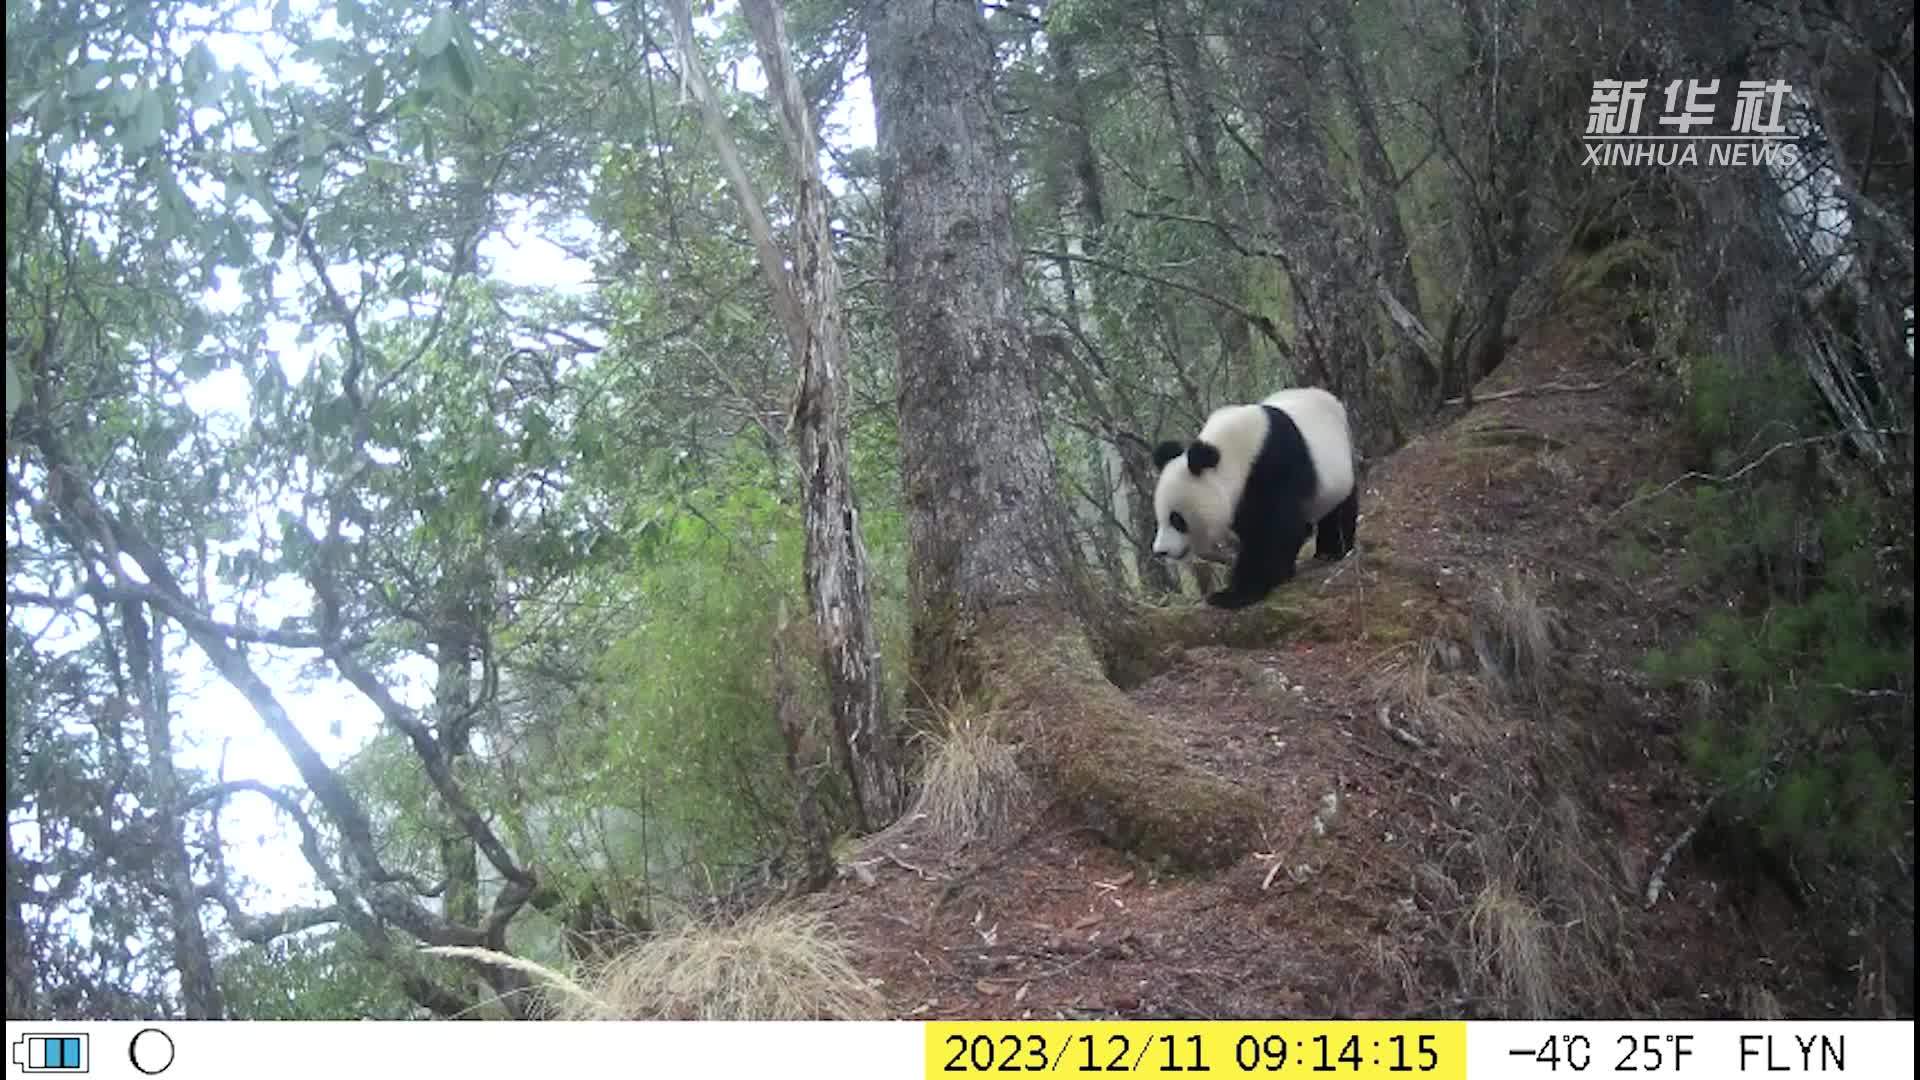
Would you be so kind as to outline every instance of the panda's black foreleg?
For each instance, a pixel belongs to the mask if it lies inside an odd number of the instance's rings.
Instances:
[[[1275,556],[1270,550],[1263,555],[1251,555],[1244,549],[1234,566],[1228,588],[1209,594],[1208,601],[1212,606],[1232,610],[1248,607],[1263,600],[1277,587],[1295,576],[1296,560],[1291,552],[1283,558]]]
[[[1262,520],[1238,522],[1236,531],[1240,532],[1240,550],[1232,571],[1228,587],[1208,596],[1211,606],[1232,610],[1248,607],[1263,600],[1277,587],[1292,579],[1296,575],[1298,553],[1307,536],[1311,534],[1311,527],[1300,515],[1281,512]]]
[[[1315,547],[1315,558],[1325,561],[1338,561],[1351,552],[1355,544],[1358,510],[1358,488],[1357,483],[1350,495],[1318,523]]]

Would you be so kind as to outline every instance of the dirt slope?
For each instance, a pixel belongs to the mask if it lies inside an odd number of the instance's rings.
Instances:
[[[1643,482],[1681,472],[1638,370],[1565,321],[1546,324],[1522,340],[1471,411],[1457,410],[1365,476],[1359,555],[1330,569],[1316,565],[1270,601],[1299,607],[1305,632],[1261,650],[1191,649],[1131,695],[1202,763],[1264,795],[1269,832],[1264,851],[1210,877],[1174,877],[1112,851],[1063,807],[1043,808],[1007,842],[944,852],[907,824],[867,843],[835,887],[812,899],[853,942],[858,959],[900,1017],[1170,1017],[1643,1015],[1674,1018],[1766,1014],[1817,1016],[1854,1010],[1854,975],[1823,959],[1783,895],[1714,863],[1704,844],[1681,847],[1650,910],[1643,895],[1664,850],[1697,815],[1699,795],[1677,760],[1681,701],[1650,691],[1637,673],[1638,658],[1684,614],[1665,609],[1658,580],[1624,579],[1608,558],[1624,505]]]

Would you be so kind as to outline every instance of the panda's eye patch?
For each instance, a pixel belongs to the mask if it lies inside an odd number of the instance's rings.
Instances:
[[[1187,523],[1184,515],[1176,511],[1170,514],[1169,521],[1172,527],[1177,531],[1184,534],[1188,531]]]

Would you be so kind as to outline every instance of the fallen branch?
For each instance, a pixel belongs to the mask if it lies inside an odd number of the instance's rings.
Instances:
[[[1392,718],[1390,706],[1383,704],[1378,707],[1377,717],[1380,724],[1394,739],[1413,749],[1423,751],[1427,748],[1424,740],[1410,730],[1395,723]]]
[[[1532,387],[1523,387],[1490,394],[1476,394],[1473,399],[1475,404],[1521,397],[1541,396],[1552,393],[1576,393],[1591,392],[1603,389],[1634,369],[1638,365],[1637,360],[1604,379],[1584,384],[1569,384],[1562,382],[1554,382]],[[1465,403],[1465,396],[1445,399],[1444,405],[1456,405]]]
[[[1677,854],[1693,837],[1711,812],[1721,793],[1717,793],[1707,800],[1693,822],[1667,847],[1658,861],[1648,881],[1645,891],[1645,909],[1652,909],[1664,891],[1666,873]]]

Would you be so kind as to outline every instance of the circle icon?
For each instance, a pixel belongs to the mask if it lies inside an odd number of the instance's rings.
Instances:
[[[132,1039],[129,1049],[129,1057],[134,1069],[144,1075],[157,1075],[169,1068],[174,1059],[175,1049],[171,1038],[162,1030],[155,1028],[146,1028],[138,1032]]]

